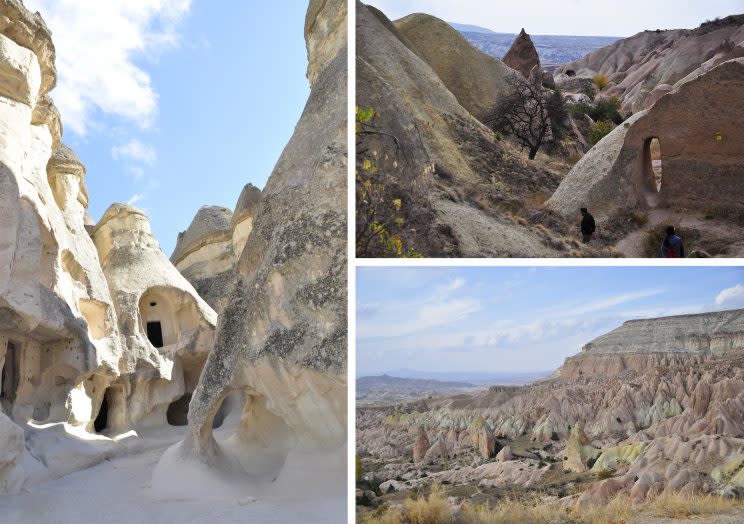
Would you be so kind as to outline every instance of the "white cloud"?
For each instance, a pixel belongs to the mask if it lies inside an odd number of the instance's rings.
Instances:
[[[157,154],[153,147],[143,143],[139,140],[133,139],[126,143],[119,146],[114,146],[111,150],[112,157],[116,160],[125,159],[130,159],[149,165],[153,165],[157,159]]]
[[[138,202],[142,200],[145,196],[139,193],[135,193],[127,202],[128,205],[134,205]]]
[[[666,291],[657,289],[658,290],[649,290],[625,293],[609,297],[603,298],[590,302],[568,305],[564,304],[559,306],[548,308],[544,311],[557,312],[563,312],[567,315],[581,315],[589,313],[594,313],[611,308],[615,306],[664,293]]]
[[[744,306],[744,285],[738,284],[734,286],[723,290],[716,296],[715,303],[717,306],[736,307],[740,307]]]
[[[177,24],[188,13],[191,0],[26,0],[26,6],[31,10],[40,12],[53,33],[59,82],[52,95],[61,113],[65,126],[81,136],[85,135],[93,113],[97,110],[131,121],[144,128],[149,126],[157,113],[157,96],[148,73],[134,62],[138,59],[152,57],[178,43]]]
[[[141,167],[135,166],[130,166],[129,171],[134,177],[136,179],[142,178],[144,175],[144,171]]]

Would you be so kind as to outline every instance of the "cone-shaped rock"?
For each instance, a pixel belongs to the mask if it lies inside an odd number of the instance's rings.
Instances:
[[[530,37],[523,28],[502,60],[504,63],[513,69],[519,71],[526,79],[531,77],[534,67],[539,74],[541,67],[539,57]]]

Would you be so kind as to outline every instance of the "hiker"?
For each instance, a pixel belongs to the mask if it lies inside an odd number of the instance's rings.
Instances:
[[[666,236],[662,242],[661,249],[662,257],[667,258],[684,258],[684,250],[681,237],[676,235],[674,226],[671,225],[666,227]]]
[[[596,229],[594,217],[588,212],[586,207],[580,209],[582,215],[581,228],[583,243],[589,243],[593,234]]]

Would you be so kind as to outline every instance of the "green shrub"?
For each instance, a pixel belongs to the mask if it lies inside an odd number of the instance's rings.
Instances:
[[[593,145],[597,143],[605,136],[611,132],[615,127],[613,123],[607,120],[599,120],[593,125],[588,137],[589,142]]]

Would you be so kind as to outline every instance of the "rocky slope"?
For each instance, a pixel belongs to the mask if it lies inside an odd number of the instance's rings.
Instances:
[[[109,449],[118,445],[112,437],[147,426],[184,423],[183,399],[193,388],[214,337],[216,315],[165,257],[151,233],[146,215],[132,207],[119,204],[112,206],[95,226],[87,212],[86,170],[75,153],[61,143],[62,123],[48,92],[55,86],[54,45],[41,17],[26,10],[18,0],[1,0],[0,5],[0,183],[0,403],[0,421],[0,492],[16,492],[29,482],[58,476],[104,459],[105,453],[71,451],[75,444],[94,439]],[[51,448],[40,443],[47,440],[56,442]]]
[[[659,97],[673,89],[690,75],[696,76],[728,60],[744,56],[744,15],[733,15],[720,20],[706,23],[695,29],[681,29],[661,31],[645,31],[632,37],[620,40],[607,47],[591,52],[581,59],[563,66],[556,71],[557,79],[566,76],[591,78],[597,74],[603,74],[611,81],[606,95],[620,97],[625,111],[638,112],[651,106]]]
[[[727,496],[744,493],[741,450],[744,445],[744,310],[726,312],[632,321],[588,344],[579,355],[569,358],[555,377],[523,387],[507,388],[494,387],[482,395],[465,395],[382,408],[359,409],[357,446],[364,465],[378,470],[366,477],[389,482],[382,491],[408,490],[436,481],[464,487],[499,485],[503,490],[489,493],[498,497],[508,488],[562,496],[570,506],[597,503],[621,489],[637,501],[659,491],[713,492]],[[430,442],[444,441],[447,455],[435,451],[421,462],[406,463],[399,458],[413,457],[413,449],[425,439]],[[472,437],[476,425],[496,435],[494,453],[473,442]],[[492,458],[501,446],[509,446],[513,459],[500,461]]]
[[[377,112],[371,122],[365,123],[357,137],[357,161],[362,172],[364,161],[376,162],[392,199],[400,196],[404,225],[400,232],[403,242],[429,256],[558,256],[577,247],[556,240],[548,230],[514,218],[512,211],[523,208],[525,199],[544,192],[553,193],[561,176],[550,170],[530,163],[501,142],[464,107],[472,105],[459,92],[467,87],[468,78],[482,74],[492,78],[506,71],[505,76],[516,73],[472,47],[444,22],[420,14],[392,24],[379,10],[357,3],[357,105]],[[445,40],[456,42],[450,53],[443,53],[426,29]]]

